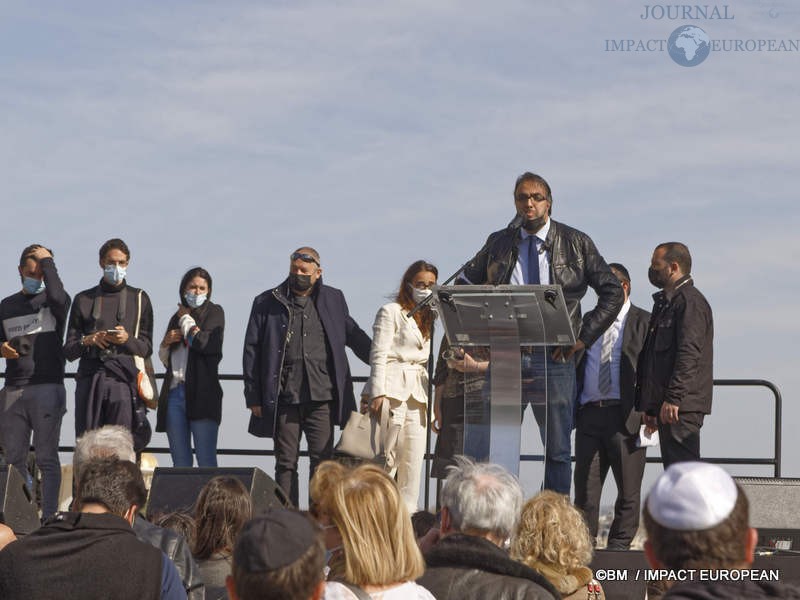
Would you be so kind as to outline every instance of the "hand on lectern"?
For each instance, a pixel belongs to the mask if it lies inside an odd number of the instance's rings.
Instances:
[[[577,340],[573,346],[569,347],[557,347],[552,354],[552,359],[557,362],[566,362],[571,359],[573,355],[585,349],[585,343],[581,340]]]

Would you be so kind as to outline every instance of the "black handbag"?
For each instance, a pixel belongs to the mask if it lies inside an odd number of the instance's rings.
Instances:
[[[152,428],[147,417],[147,408],[143,402],[134,394],[133,401],[133,417],[131,429],[134,445],[134,450],[138,453],[145,449],[151,440],[152,436]]]

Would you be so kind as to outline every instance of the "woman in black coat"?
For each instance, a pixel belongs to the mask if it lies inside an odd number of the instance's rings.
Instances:
[[[218,366],[221,359],[224,327],[224,312],[221,306],[211,302],[212,278],[204,268],[196,267],[188,271],[181,280],[179,291],[181,302],[176,313],[171,317],[158,354],[167,369],[159,400],[156,430],[167,432],[174,467],[192,467],[192,442],[199,467],[217,466],[216,451],[218,430],[221,419],[222,390],[218,376]]]

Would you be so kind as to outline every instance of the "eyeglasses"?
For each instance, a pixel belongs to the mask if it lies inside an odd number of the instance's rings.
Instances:
[[[411,283],[413,288],[420,290],[430,289],[436,285],[436,281],[428,283],[424,282]]]
[[[320,266],[319,262],[312,254],[297,252],[293,252],[290,257],[292,261],[299,259],[305,262],[309,262],[314,263],[318,266]]]
[[[547,197],[541,194],[537,193],[531,194],[517,194],[515,197],[516,201],[522,203],[527,202],[529,199],[535,202],[539,202],[546,201]]]

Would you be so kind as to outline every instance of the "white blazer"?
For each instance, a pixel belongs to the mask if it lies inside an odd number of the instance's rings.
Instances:
[[[383,396],[402,401],[412,398],[422,403],[427,403],[428,374],[426,368],[430,350],[430,340],[425,340],[414,319],[406,317],[406,312],[396,301],[380,307],[373,326],[373,338],[370,356],[371,373],[364,391],[370,399]]]

